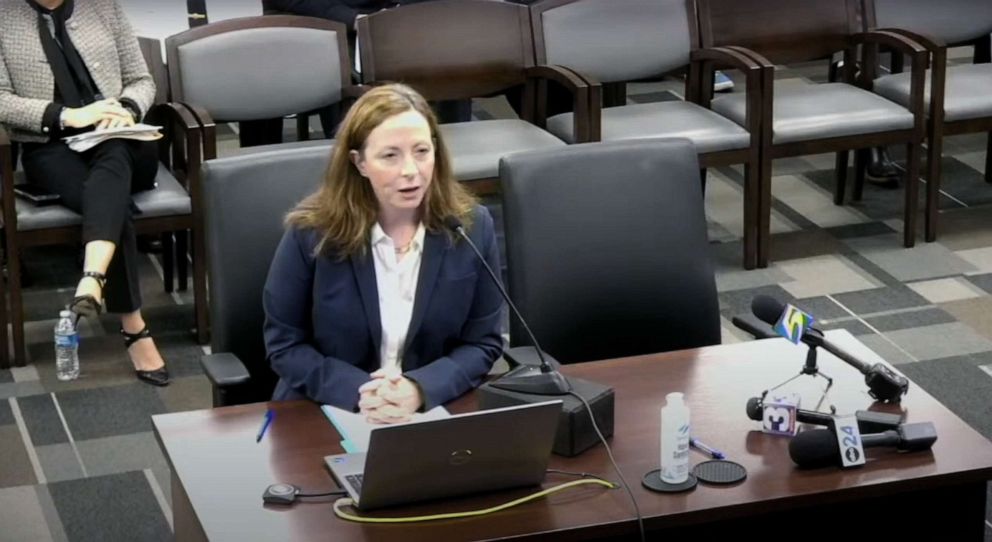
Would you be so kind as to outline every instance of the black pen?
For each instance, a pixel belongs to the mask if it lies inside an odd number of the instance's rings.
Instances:
[[[275,411],[271,409],[268,409],[265,414],[262,425],[257,434],[256,439],[256,443],[260,442],[272,421],[275,415]]]

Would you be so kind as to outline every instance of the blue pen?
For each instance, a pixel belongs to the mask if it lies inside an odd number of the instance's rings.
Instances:
[[[710,455],[714,459],[720,460],[725,459],[725,455],[720,451],[709,446],[701,442],[697,439],[693,437],[690,437],[689,442],[690,446],[694,447]]]
[[[275,416],[275,411],[271,409],[268,409],[265,414],[261,428],[260,428],[256,437],[256,443],[260,442]]]

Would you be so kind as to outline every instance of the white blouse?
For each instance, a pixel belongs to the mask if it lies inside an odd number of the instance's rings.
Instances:
[[[410,324],[419,276],[425,232],[424,226],[420,224],[408,248],[400,260],[393,240],[385,233],[377,222],[371,230],[371,246],[375,269],[382,332],[380,351],[380,368],[401,370],[403,350]]]

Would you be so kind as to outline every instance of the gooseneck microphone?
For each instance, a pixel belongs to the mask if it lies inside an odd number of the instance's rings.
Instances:
[[[881,432],[898,428],[903,420],[901,415],[890,413],[859,410],[854,413],[861,433]],[[829,414],[810,410],[796,409],[795,414],[795,420],[802,423],[831,427],[835,419]],[[764,405],[760,397],[752,397],[747,402],[746,411],[749,418],[756,421],[761,421],[764,414]]]
[[[490,382],[489,386],[510,391],[542,395],[567,395],[573,390],[567,379],[547,361],[537,340],[523,317],[504,288],[501,281],[490,266],[481,252],[469,236],[460,220],[452,215],[444,219],[445,226],[454,232],[469,245],[485,269],[501,295],[522,325],[535,349],[540,362],[539,368],[528,367],[519,371],[515,370],[503,377]]]
[[[885,402],[898,402],[908,390],[909,382],[907,378],[894,372],[891,368],[882,363],[869,364],[855,357],[827,340],[822,331],[809,326],[802,335],[801,341],[812,347],[821,347],[865,375],[865,381],[869,388],[869,394],[875,399]],[[760,320],[774,327],[781,318],[786,309],[785,304],[769,296],[759,295],[752,299],[752,313]]]
[[[789,448],[790,457],[800,468],[817,468],[829,466],[841,466],[842,460],[839,445],[835,433],[830,429],[813,429],[798,434],[790,441]],[[920,423],[902,424],[895,429],[877,433],[860,435],[863,448],[878,447],[896,448],[899,452],[907,452],[929,450],[937,439],[935,427],[930,421]]]

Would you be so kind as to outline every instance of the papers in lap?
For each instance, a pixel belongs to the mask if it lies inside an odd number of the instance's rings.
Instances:
[[[76,152],[84,152],[107,140],[116,138],[146,141],[155,141],[162,137],[160,131],[161,127],[143,124],[136,124],[131,126],[97,130],[63,138],[69,148]]]

